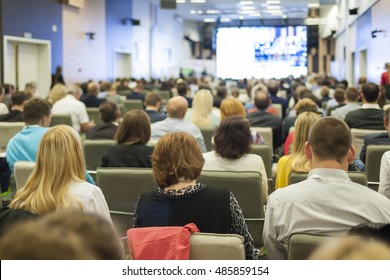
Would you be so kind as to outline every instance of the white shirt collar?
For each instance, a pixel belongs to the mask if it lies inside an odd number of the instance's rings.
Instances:
[[[365,103],[367,104],[363,104],[361,108],[364,109],[381,109],[378,104],[371,104]]]

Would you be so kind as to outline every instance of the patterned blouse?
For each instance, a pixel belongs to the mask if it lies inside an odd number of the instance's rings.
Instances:
[[[256,259],[258,254],[257,249],[254,248],[254,243],[252,238],[249,232],[243,216],[242,211],[237,201],[232,192],[229,191],[230,197],[230,205],[231,227],[231,233],[235,234],[240,235],[244,238],[244,242],[246,254],[246,259]],[[178,198],[187,197],[192,195],[204,189],[207,185],[200,183],[195,184],[178,190],[172,189],[166,190],[162,187],[158,187],[155,191],[158,196],[165,198]],[[137,218],[136,214],[137,212],[135,209],[134,222],[134,227],[138,226],[137,225]],[[138,207],[138,200],[135,207],[136,210]]]

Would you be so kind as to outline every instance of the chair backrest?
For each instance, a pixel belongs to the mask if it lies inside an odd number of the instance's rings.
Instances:
[[[368,182],[366,174],[364,172],[356,171],[352,171],[348,172],[348,174],[349,178],[354,182],[360,184],[364,186],[368,186]],[[308,173],[291,173],[289,179],[289,185],[297,183],[307,179]]]
[[[365,135],[373,133],[382,133],[387,131],[385,130],[378,130],[360,129],[353,128],[351,129],[352,139],[353,146],[354,144],[356,157],[359,157],[361,150],[364,144],[364,139]]]
[[[83,142],[84,154],[87,170],[95,170],[99,167],[101,166],[103,157],[106,153],[108,149],[112,146],[116,145],[116,141],[112,140],[84,140]]]
[[[90,121],[94,121],[96,125],[99,125],[104,123],[101,119],[99,115],[99,108],[87,108],[87,113],[90,120]]]
[[[264,163],[267,175],[267,178],[272,178],[272,153],[270,147],[267,145],[260,145],[252,144],[251,147],[252,150],[251,153],[258,155],[262,158]]]
[[[283,108],[281,104],[279,104],[273,103],[272,106],[272,108],[273,106],[278,113],[278,116],[281,118],[283,118]]]
[[[159,90],[158,92],[162,100],[169,100],[171,97],[171,92],[168,90]]]
[[[144,109],[143,105],[143,101],[139,99],[131,99],[123,101],[123,104],[126,110],[126,112],[130,110],[139,109],[137,110],[142,110]]]
[[[1,149],[5,150],[8,143],[10,139],[20,131],[22,130],[25,125],[25,123],[23,122],[0,122],[0,145]]]
[[[154,189],[155,183],[153,182],[152,169],[144,168],[97,168],[97,184],[101,189],[105,197],[108,204],[113,222],[120,236],[126,236],[127,230],[133,226],[134,207],[140,195]]]
[[[200,130],[203,136],[205,145],[207,149],[207,151],[212,151],[213,149],[212,142],[213,134],[215,129],[213,128],[200,128]]]
[[[295,233],[290,236],[288,247],[288,260],[307,260],[313,251],[320,245],[325,241],[330,238],[330,236],[318,235],[303,233]]]
[[[368,145],[366,155],[366,164],[365,169],[367,176],[369,182],[379,182],[379,173],[380,169],[381,159],[384,153],[390,150],[390,145]]]
[[[23,188],[28,179],[32,172],[35,166],[35,162],[21,161],[19,161],[14,164],[14,173],[15,177],[16,187],[17,190]]]
[[[251,127],[251,131],[257,131],[263,138],[265,142],[265,144],[269,146],[273,154],[273,132],[271,127]]]
[[[264,209],[263,207],[264,203],[261,190],[262,186],[261,179],[261,174],[257,172],[225,171],[202,171],[198,181],[209,186],[228,188],[235,196],[241,208],[249,230],[254,240],[256,247],[261,247],[263,243],[261,236],[264,220]]]
[[[190,260],[245,260],[245,251],[244,240],[242,236],[233,234],[225,234],[203,233],[192,233],[190,239]]]
[[[53,114],[51,115],[51,119],[50,126],[52,127],[58,125],[64,125],[73,126],[72,119],[70,114]]]
[[[122,90],[118,90],[118,94],[122,96],[126,96],[127,94],[131,94],[132,91],[129,89],[124,89]]]

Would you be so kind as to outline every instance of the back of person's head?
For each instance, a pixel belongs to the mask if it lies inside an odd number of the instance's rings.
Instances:
[[[168,116],[172,118],[183,119],[185,115],[188,108],[188,102],[184,97],[180,96],[176,96],[169,99],[169,100],[166,108]]]
[[[255,96],[254,103],[257,109],[262,110],[266,110],[270,104],[270,99],[269,94],[261,90],[259,91],[257,91]]]
[[[53,105],[59,100],[60,100],[66,96],[68,91],[66,87],[62,84],[56,84],[51,90],[49,94],[48,101]]]
[[[221,103],[220,108],[221,120],[225,119],[227,117],[235,115],[239,115],[245,117],[246,114],[245,109],[241,102],[238,99],[234,98],[225,98]]]
[[[313,92],[307,89],[305,89],[301,91],[300,95],[300,99],[307,98],[312,99],[310,100],[314,101],[317,105],[319,101],[318,98],[312,93]]]
[[[356,103],[358,101],[359,97],[359,93],[358,89],[353,87],[349,87],[346,91],[346,95],[345,93],[346,99],[347,101],[352,103]]]
[[[38,220],[24,222],[16,225],[8,230],[0,240],[0,259],[5,260],[88,260],[97,259],[85,243],[83,239],[70,229],[67,228],[62,225],[51,225],[44,223],[38,219]]]
[[[363,239],[359,237],[355,236],[350,236],[346,237],[332,238],[326,241],[322,244],[310,255],[309,259],[312,260],[390,260],[390,247],[386,244],[380,241]]]
[[[218,86],[216,89],[216,95],[222,99],[226,98],[227,93],[227,89],[226,86]]]
[[[116,121],[118,117],[119,110],[118,105],[113,102],[109,101],[105,101],[101,103],[99,107],[99,115],[101,119],[104,123],[110,123]]]
[[[115,138],[119,144],[133,145],[134,144],[145,144],[149,141],[151,134],[151,128],[149,116],[142,110],[129,110],[124,116],[122,122],[119,127],[116,133]]]
[[[58,125],[49,129],[44,135],[39,143],[35,166],[24,187],[16,192],[14,199],[11,202],[10,207],[16,209],[23,209],[38,215],[55,211],[60,208],[70,208],[75,207],[79,209],[82,205],[68,194],[70,181],[85,181],[85,165],[83,151],[79,135],[72,127],[64,125]]]
[[[25,92],[27,94],[28,98],[29,99],[34,96],[37,90],[37,83],[35,82],[30,82],[25,85],[24,93]]]
[[[304,99],[300,99],[294,107],[294,108],[296,112],[296,116],[300,116],[298,115],[302,112],[308,111],[306,112],[314,112],[318,113],[318,108],[316,103],[312,100],[308,98],[302,98]]]
[[[330,96],[329,95],[330,91],[328,86],[322,86],[320,89],[320,94],[322,98]]]
[[[67,89],[67,93],[74,96],[75,97],[77,98],[75,99],[79,99],[82,94],[83,94],[83,90],[82,89],[79,85],[75,84],[70,86]]]
[[[35,98],[30,100],[25,104],[23,111],[23,116],[24,120],[27,125],[35,125],[40,124],[43,126],[47,126],[50,124],[51,108],[50,103],[47,101],[39,98]],[[41,123],[44,119],[45,116],[46,118],[46,123]]]
[[[223,158],[231,160],[235,160],[240,158],[244,155],[250,152],[251,148],[251,134],[249,122],[242,116],[235,115],[223,119],[216,131],[214,135],[215,150],[217,154]]]
[[[212,92],[212,90],[210,86],[206,83],[202,82],[204,83],[200,83],[199,88],[199,90],[205,89],[206,90],[210,90],[208,91]]]
[[[148,92],[145,97],[144,104],[145,102],[145,106],[157,106],[157,105],[160,101],[160,104],[162,100],[159,94],[155,92]]]
[[[367,78],[364,76],[360,76],[362,77],[359,77],[358,81],[358,85],[362,85],[366,83],[367,83]]]
[[[26,93],[18,91],[18,92],[13,93],[11,96],[11,102],[12,106],[20,106],[24,104],[28,99],[28,97]]]
[[[380,94],[380,90],[378,85],[374,83],[370,82],[363,84],[362,89],[362,93],[366,101],[370,103],[375,103],[378,99]]]
[[[160,138],[155,147],[152,157],[153,179],[159,186],[166,187],[177,183],[181,180],[194,180],[199,177],[204,164],[204,159],[202,153],[198,144],[193,136],[184,132],[177,132],[173,133],[167,134]]]
[[[176,85],[177,91],[179,95],[184,96],[186,95],[188,91],[188,87],[187,83],[183,81],[184,82],[181,82]]]
[[[338,103],[342,103],[345,102],[345,95],[346,93],[344,89],[342,88],[336,88],[334,94],[334,98]]]
[[[276,96],[279,89],[279,83],[276,81],[272,81],[268,84],[267,89],[268,87],[268,93],[273,96]]]
[[[74,232],[76,234],[82,239],[91,252],[92,252],[96,259],[103,260],[119,260],[123,259],[123,246],[112,224],[101,216],[95,214],[82,212],[83,211],[58,211],[47,215],[42,218],[42,223],[51,227],[63,227]]]
[[[209,114],[211,113],[213,105],[213,97],[210,91],[206,90],[199,90],[195,95],[193,99],[192,106],[192,123],[193,123],[199,127],[210,127],[211,125],[209,118]]]
[[[238,87],[236,86],[234,86],[231,90],[231,96],[235,98],[238,98],[240,94],[240,91]]]
[[[89,82],[91,83],[88,83],[87,88],[87,92],[88,94],[93,96],[97,96],[97,95],[99,92],[99,88],[97,84],[93,82]]]
[[[335,118],[329,117],[325,117],[325,118],[318,120],[312,127],[309,134],[308,141],[310,144],[312,152],[320,161],[329,160],[334,160],[341,163],[343,159],[347,156],[352,144],[352,139],[351,132],[348,126],[341,120]]]
[[[385,68],[388,70],[390,70],[390,62],[386,62],[388,63],[385,63]]]

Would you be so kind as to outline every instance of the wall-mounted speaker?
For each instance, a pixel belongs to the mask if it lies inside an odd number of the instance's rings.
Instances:
[[[358,8],[352,8],[354,9],[349,9],[349,15],[357,15],[358,13]]]
[[[176,9],[176,0],[160,0],[160,8],[163,9]]]

